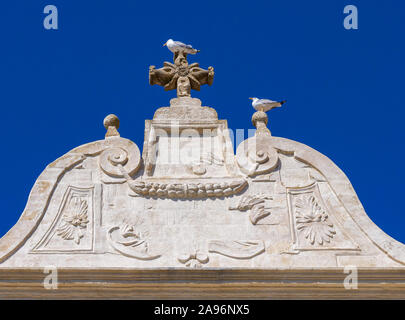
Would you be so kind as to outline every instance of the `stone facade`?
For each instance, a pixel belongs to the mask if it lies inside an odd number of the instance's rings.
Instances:
[[[215,109],[201,106],[201,100],[180,95],[166,107],[158,108],[152,120],[146,120],[142,155],[137,145],[119,135],[119,119],[111,114],[103,121],[107,131],[105,139],[89,143],[74,149],[47,166],[34,185],[24,211],[16,225],[0,240],[0,296],[9,298],[26,297],[54,297],[188,298],[300,298],[331,297],[340,298],[385,297],[405,297],[405,246],[388,236],[368,218],[350,182],[341,170],[325,156],[303,144],[283,138],[273,137],[267,127],[267,114],[259,110],[251,118],[257,129],[255,135],[241,143],[234,153],[226,121],[218,119]],[[43,269],[54,265],[60,273],[59,290],[51,291],[43,289]],[[356,290],[343,290],[344,268],[349,266],[358,268],[360,289]],[[151,83],[156,80],[157,70],[151,67]],[[209,75],[212,84],[213,68],[200,76]]]

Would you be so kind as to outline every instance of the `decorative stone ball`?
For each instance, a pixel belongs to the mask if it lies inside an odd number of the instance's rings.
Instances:
[[[252,123],[256,128],[256,123],[259,121],[264,122],[267,126],[268,121],[268,117],[266,113],[262,111],[258,111],[254,113],[252,117]]]
[[[103,123],[105,128],[107,129],[111,126],[117,128],[118,130],[120,122],[118,117],[117,116],[113,114],[110,114],[106,116]]]

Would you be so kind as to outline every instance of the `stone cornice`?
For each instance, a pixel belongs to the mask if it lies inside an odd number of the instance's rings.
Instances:
[[[374,269],[370,268],[358,270],[358,289],[346,290],[343,283],[346,275],[343,268],[309,269],[240,269],[218,270],[214,269],[200,270],[170,269],[141,270],[135,269],[58,269],[58,290],[46,290],[43,286],[43,281],[46,275],[42,269],[2,269],[0,271],[0,298],[5,299],[78,299],[110,298],[129,299],[210,299],[278,299],[282,298],[293,299],[405,299],[405,268]]]

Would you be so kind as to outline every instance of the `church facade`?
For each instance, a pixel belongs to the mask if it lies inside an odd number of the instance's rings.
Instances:
[[[196,63],[188,64],[186,51],[174,52],[174,63],[165,62],[162,68],[149,67],[149,82],[177,92],[177,98],[170,100],[170,106],[157,109],[152,120],[146,120],[143,149],[119,134],[119,118],[109,114],[104,121],[106,132],[104,139],[79,146],[48,165],[33,186],[25,209],[17,223],[0,241],[0,298],[128,298],[132,299],[179,298],[219,299],[226,298],[253,299],[288,298],[405,298],[405,246],[388,236],[369,219],[347,177],[330,159],[304,144],[271,135],[266,112],[258,109],[251,118],[257,133],[233,149],[226,120],[219,120],[215,109],[202,106],[200,100],[191,97],[190,91],[213,83],[214,68],[203,69]],[[53,267],[57,272],[57,290],[44,287],[44,278]]]

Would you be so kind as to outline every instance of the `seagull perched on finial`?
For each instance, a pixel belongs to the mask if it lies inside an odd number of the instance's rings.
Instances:
[[[188,54],[195,54],[201,50],[194,49],[191,45],[188,45],[181,42],[172,40],[173,39],[169,39],[163,46],[167,46],[170,51],[174,53],[176,52],[183,51]]]
[[[252,100],[252,107],[258,111],[262,111],[266,112],[272,109],[277,107],[281,107],[286,101],[287,100],[280,101],[280,102],[267,99],[261,99],[254,97],[252,98],[248,98]]]

